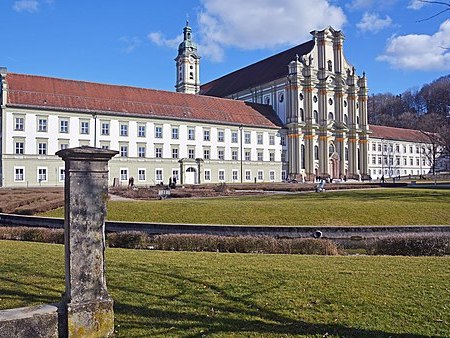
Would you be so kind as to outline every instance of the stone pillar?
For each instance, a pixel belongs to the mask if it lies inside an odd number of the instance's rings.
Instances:
[[[106,212],[106,202],[108,186],[108,161],[119,152],[84,146],[80,147],[61,150],[55,153],[65,161],[65,291],[62,302],[64,314],[63,330],[67,330],[64,335],[68,337],[108,337],[112,335],[114,330],[114,324],[113,301],[107,291],[105,275],[105,233],[104,224]]]

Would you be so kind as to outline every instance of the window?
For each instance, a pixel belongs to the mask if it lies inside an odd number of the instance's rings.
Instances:
[[[80,133],[83,134],[89,134],[89,122],[87,121],[81,121],[80,126]]]
[[[179,149],[177,148],[172,148],[172,158],[174,159],[178,159],[179,157]]]
[[[317,103],[318,99],[316,95],[314,95],[313,98],[314,103]]]
[[[233,131],[232,134],[232,143],[238,143],[238,132]]]
[[[224,142],[224,131],[222,130],[218,130],[218,142]]]
[[[262,145],[263,143],[263,134],[258,133],[257,136],[257,143],[258,145]]]
[[[232,179],[233,181],[237,181],[238,179],[238,172],[237,170],[233,170],[232,173]]]
[[[372,143],[372,151],[376,151],[376,144],[374,143]]]
[[[18,141],[20,142],[15,142],[15,154],[24,154],[24,142],[22,141]]]
[[[39,142],[38,145],[38,154],[41,155],[47,155],[47,143],[45,142]]]
[[[232,156],[232,160],[238,160],[238,151],[236,150],[232,150],[231,154]]]
[[[278,98],[279,102],[282,103],[284,102],[284,94],[283,93],[279,93]]]
[[[38,121],[38,132],[47,132],[47,119],[45,118],[39,118]]]
[[[46,182],[47,180],[47,168],[38,168],[38,176],[37,178],[39,183],[42,182]]]
[[[209,170],[205,170],[204,173],[204,180],[206,181],[210,181],[211,179],[211,171]]]
[[[418,158],[416,160],[416,165],[419,166],[420,164],[420,162]]]
[[[175,180],[179,180],[179,171],[177,169],[173,169],[172,172],[172,179]]]
[[[344,123],[347,124],[348,124],[348,118],[347,114],[344,114]]]
[[[275,173],[274,171],[270,171],[269,174],[269,179],[270,181],[274,181],[275,179]]]
[[[69,131],[69,121],[65,119],[61,119],[59,125],[59,132],[62,133],[68,133]]]
[[[101,135],[109,135],[110,133],[110,127],[109,122],[102,122],[101,125]]]
[[[274,162],[275,160],[275,153],[274,152],[270,152],[269,155],[269,161]]]
[[[162,158],[162,149],[163,151],[162,147],[155,147],[155,158]]]
[[[146,170],[144,169],[138,169],[138,180],[141,181],[145,181],[146,179]]]
[[[224,181],[225,179],[225,171],[223,170],[219,170],[218,173],[218,177],[219,181]]]
[[[123,157],[128,157],[128,146],[126,145],[121,145],[120,148],[120,156]]]
[[[413,153],[413,148],[411,145],[409,148],[409,152],[412,153]]]
[[[101,149],[108,150],[109,148],[109,144],[102,144],[101,147]]]
[[[318,121],[318,114],[317,110],[314,110],[313,115],[314,123],[317,123]]]
[[[155,138],[162,138],[163,136],[163,130],[161,126],[155,126]]]
[[[374,156],[372,156],[372,164],[376,164],[376,157]]]
[[[396,152],[400,152],[400,147],[397,143],[395,147],[396,151]]]
[[[378,144],[378,151],[381,151],[382,149],[382,145],[380,144]]]
[[[333,103],[333,101],[330,97],[328,101],[329,105],[332,105]]]
[[[178,127],[172,127],[172,139],[178,139],[179,137],[179,131]]]
[[[126,124],[120,124],[120,136],[128,136],[128,125]]]
[[[316,144],[314,147],[314,160],[318,160],[319,158],[319,148]]]
[[[127,181],[128,179],[128,169],[120,169],[120,180],[123,181]]]
[[[69,148],[69,143],[60,143],[60,150],[61,150]]]
[[[138,157],[143,158],[146,156],[146,147],[144,146],[139,146],[138,149]]]
[[[282,150],[281,156],[281,160],[282,162],[286,162],[286,154],[287,154],[286,150]]]
[[[381,165],[382,163],[382,159],[380,155],[378,158],[378,164]]]
[[[188,158],[191,159],[195,159],[195,149],[190,148],[192,149],[188,149]]]
[[[145,137],[146,135],[146,126],[144,125],[138,125],[138,137]]]
[[[257,161],[263,161],[263,153],[262,151],[258,151],[257,154]]]
[[[286,146],[286,137],[285,136],[281,136],[280,140],[280,144],[283,146]]]
[[[270,135],[269,138],[269,144],[271,145],[275,145],[275,137],[274,135]]]
[[[210,150],[208,149],[204,149],[203,153],[204,153],[203,159],[204,158],[205,160],[209,160],[210,158]]]
[[[329,112],[328,116],[328,120],[334,120],[334,114],[331,112]]]
[[[204,142],[205,141],[210,141],[210,130],[204,130],[203,135]]]
[[[250,170],[246,170],[245,173],[245,180],[247,181],[251,181],[251,172]]]
[[[218,150],[218,159],[220,160],[224,160],[224,150],[222,149],[220,150]]]
[[[407,158],[403,158],[403,165],[405,165],[406,167],[407,163]]]
[[[18,131],[23,131],[24,129],[24,117],[15,117],[15,130]]]
[[[259,181],[263,181],[263,172],[262,170],[258,170],[257,175],[257,180]]]
[[[191,128],[189,128],[188,131],[188,140],[195,140],[195,129]]]
[[[155,169],[155,180],[161,182],[163,179],[163,170],[161,169]]]
[[[59,168],[59,181],[64,181],[65,179],[65,169],[63,168]]]
[[[250,144],[251,142],[251,133],[249,132],[245,132],[244,136],[244,140],[245,144]]]
[[[251,152],[248,150],[247,149],[244,153],[245,162],[246,161],[250,161],[251,159]]]
[[[17,182],[24,181],[25,179],[24,170],[26,169],[22,168],[17,168],[16,166],[15,171],[14,181],[19,181]]]

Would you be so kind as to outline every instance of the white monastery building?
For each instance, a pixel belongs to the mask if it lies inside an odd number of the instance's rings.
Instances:
[[[312,32],[312,40],[200,86],[200,59],[188,23],[176,59],[176,92],[87,82],[13,73],[1,67],[0,185],[8,187],[33,186],[56,186],[64,184],[64,162],[54,153],[68,147],[89,146],[116,150],[120,153],[110,161],[110,184],[127,184],[132,176],[136,185],[154,185],[174,178],[181,184],[232,182],[278,182],[288,179],[314,181],[317,177],[341,179],[365,179],[427,173],[431,165],[420,154],[424,140],[416,131],[368,125],[367,110],[368,87],[365,74],[358,76],[343,54],[344,34],[331,28]]]

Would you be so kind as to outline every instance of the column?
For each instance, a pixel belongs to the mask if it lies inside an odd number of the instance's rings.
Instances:
[[[105,239],[104,224],[106,212],[106,202],[108,191],[108,161],[119,152],[89,147],[77,147],[58,151],[56,155],[60,156],[65,162],[65,291],[62,302],[65,313],[65,320],[64,327],[67,337],[108,337],[113,334],[114,326],[113,299],[108,295],[105,276]]]

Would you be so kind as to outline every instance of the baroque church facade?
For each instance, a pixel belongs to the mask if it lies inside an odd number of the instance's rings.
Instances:
[[[206,84],[201,87],[201,94],[235,99],[272,105],[283,123],[283,132],[285,140],[282,148],[285,153],[283,167],[289,179],[313,181],[316,177],[340,179],[344,177],[352,179],[368,179],[368,144],[369,130],[367,112],[367,101],[368,97],[367,80],[365,74],[358,76],[353,66],[347,62],[343,50],[344,34],[329,27],[323,30],[311,32],[312,40],[239,70]]]
[[[387,153],[379,145],[387,143],[386,135],[392,138],[392,145],[406,143],[398,149],[418,149],[420,142],[412,133],[386,132],[385,127],[375,128],[372,136],[367,121],[367,80],[365,74],[358,76],[353,66],[346,61],[343,51],[344,35],[332,28],[312,32],[312,40],[260,61],[205,84],[200,85],[200,59],[190,26],[186,24],[176,58],[176,92],[70,80],[14,73],[0,67],[0,109],[1,113],[0,136],[0,185],[8,187],[39,186],[62,186],[64,181],[64,163],[54,152],[69,147],[87,146],[118,150],[120,154],[110,161],[110,184],[126,184],[132,176],[136,185],[155,185],[173,179],[182,184],[252,182],[280,182],[284,180],[313,181],[317,178],[331,178],[366,179],[372,174],[394,175],[419,172],[419,161],[414,154],[405,153],[401,160],[411,164],[411,168],[383,165]],[[407,139],[392,137],[392,133],[400,135],[408,135]],[[426,166],[420,159],[420,171],[426,171]],[[372,166],[368,163],[369,159],[377,163]]]

